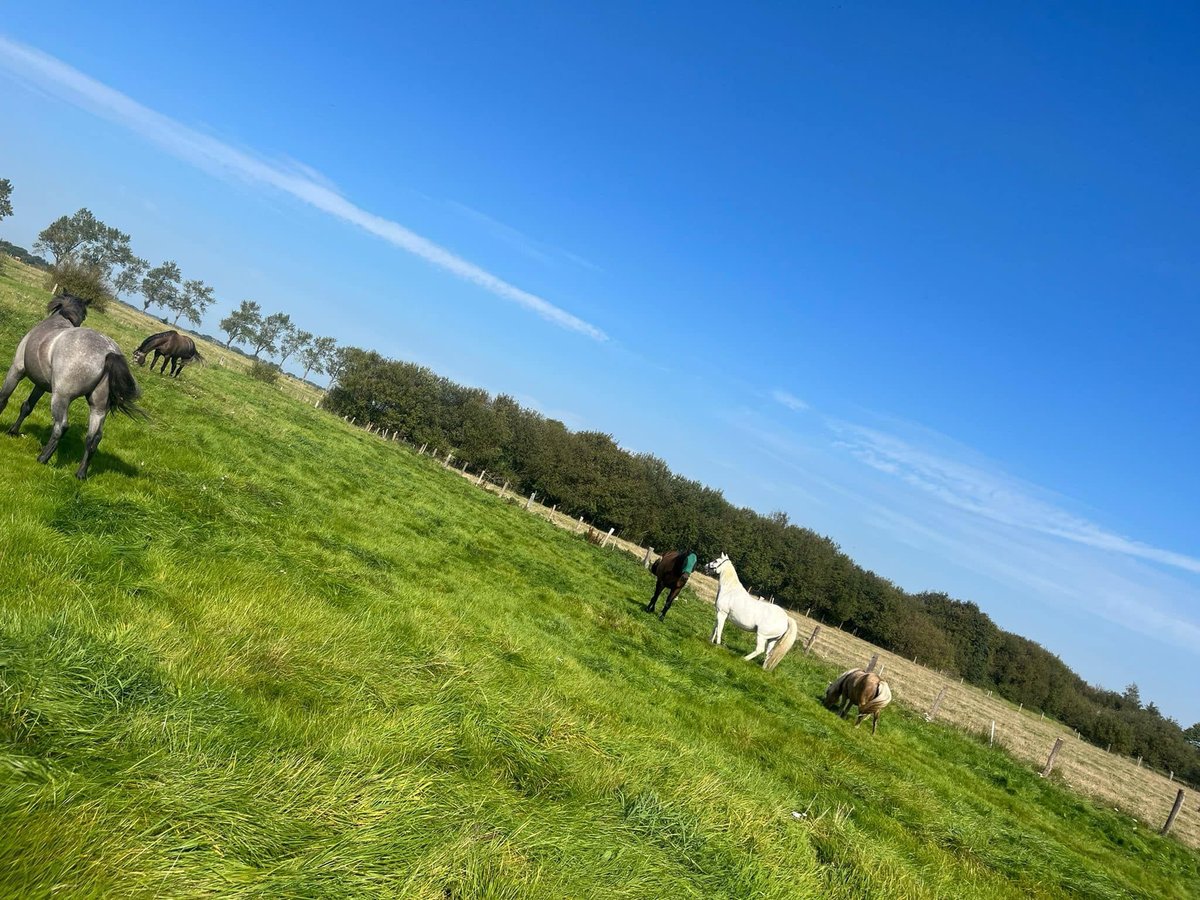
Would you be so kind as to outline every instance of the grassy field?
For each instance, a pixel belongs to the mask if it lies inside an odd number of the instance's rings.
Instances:
[[[82,405],[49,467],[34,461],[49,424],[44,400],[20,439],[0,438],[0,892],[6,896],[485,897],[1193,897],[1200,894],[1200,857],[975,740],[899,708],[888,709],[876,737],[825,712],[817,699],[834,668],[795,652],[771,675],[738,659],[752,639],[727,628],[727,648],[710,647],[711,607],[678,604],[665,625],[641,611],[650,579],[632,556],[598,549],[406,450],[366,435],[231,366],[212,364],[172,381],[140,371],[149,423],[111,419],[86,484],[72,478],[82,447]],[[0,350],[9,353],[45,302],[28,271],[8,262],[0,281]],[[123,308],[88,321],[130,348],[155,326]]]

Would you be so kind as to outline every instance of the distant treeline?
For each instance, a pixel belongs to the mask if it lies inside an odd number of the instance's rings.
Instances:
[[[0,252],[9,256],[27,265],[44,270],[49,270],[52,266],[48,261],[39,256],[33,254],[24,248],[4,240],[0,239]]]
[[[1200,750],[1188,740],[1200,738],[1198,724],[1185,731],[1150,703],[1143,706],[1135,684],[1120,693],[1089,685],[1053,654],[1032,641],[999,629],[974,603],[956,600],[943,593],[912,594],[856,564],[829,538],[790,523],[785,513],[762,514],[730,504],[719,491],[672,473],[664,461],[650,454],[623,451],[608,434],[588,431],[572,432],[562,423],[520,406],[511,397],[460,386],[421,366],[383,358],[375,352],[345,348],[342,368],[325,404],[336,413],[398,431],[406,440],[453,453],[525,494],[535,490],[544,502],[646,546],[694,549],[703,560],[728,551],[747,586],[759,594],[842,627],[890,651],[998,693],[1009,700],[1058,719],[1101,748],[1132,756],[1196,785],[1200,783]]]

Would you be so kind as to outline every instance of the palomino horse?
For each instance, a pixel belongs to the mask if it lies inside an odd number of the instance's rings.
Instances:
[[[79,327],[86,316],[85,301],[69,294],[54,298],[47,306],[49,315],[24,336],[18,345],[14,360],[0,389],[0,412],[4,409],[12,393],[22,378],[29,378],[34,386],[8,433],[14,436],[43,394],[50,390],[53,425],[49,439],[37,460],[45,464],[55,450],[67,426],[68,409],[75,397],[86,396],[90,409],[84,454],[75,477],[86,478],[90,460],[101,439],[104,422],[109,411],[117,409],[131,416],[142,412],[132,403],[139,395],[139,389],[117,344],[108,337],[88,328]]]
[[[824,701],[826,708],[835,709],[840,705],[840,715],[845,719],[850,706],[856,706],[858,710],[855,726],[856,728],[869,714],[872,718],[872,735],[876,732],[879,716],[882,711],[891,701],[891,693],[889,685],[873,673],[869,673],[859,668],[855,668],[842,673],[836,680],[828,685]]]
[[[656,587],[653,595],[646,608],[647,612],[654,613],[660,593],[665,589],[670,589],[659,620],[665,620],[665,616],[678,595],[688,581],[696,560],[696,554],[682,551],[667,551],[651,566],[651,571],[656,577]]]
[[[756,633],[757,640],[756,649],[745,656],[746,661],[765,653],[763,668],[768,671],[774,669],[796,641],[798,630],[794,620],[784,609],[754,597],[743,587],[728,556],[723,553],[705,567],[719,578],[716,606],[716,624],[711,637],[712,643],[720,645],[726,619],[730,617],[739,628]]]
[[[194,359],[200,362],[204,361],[191,338],[180,334],[176,331],[172,330],[153,335],[145,339],[132,355],[139,366],[145,365],[147,354],[153,351],[154,356],[150,364],[151,371],[158,363],[161,354],[163,361],[159,370],[160,374],[164,373],[168,360],[171,365],[171,376],[177,377],[187,361]]]

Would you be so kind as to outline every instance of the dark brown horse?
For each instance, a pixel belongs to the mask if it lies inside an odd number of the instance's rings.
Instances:
[[[670,589],[660,616],[660,620],[664,619],[674,601],[689,579],[691,571],[696,562],[696,554],[683,551],[667,551],[650,567],[657,580],[654,593],[646,608],[648,612],[654,612],[660,593],[665,589]]]
[[[203,358],[197,350],[195,343],[191,338],[172,330],[153,335],[145,339],[132,355],[139,366],[145,365],[147,354],[153,351],[154,355],[150,365],[152,371],[162,355],[163,361],[159,370],[160,374],[164,373],[168,360],[171,364],[171,376],[178,377],[185,363],[193,359],[203,362]]]
[[[855,726],[856,728],[868,715],[872,717],[872,735],[876,732],[879,716],[882,711],[891,701],[891,693],[889,685],[880,679],[878,675],[856,668],[844,672],[833,682],[828,685],[824,702],[828,709],[837,709],[840,705],[840,715],[845,719],[850,706],[856,706],[858,710]]]

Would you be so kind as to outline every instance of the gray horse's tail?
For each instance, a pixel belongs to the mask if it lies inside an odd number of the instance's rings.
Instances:
[[[118,410],[131,417],[147,418],[146,413],[133,402],[140,396],[141,392],[133,376],[123,355],[117,352],[111,352],[106,355],[102,371],[104,377],[108,378],[108,411]]]
[[[765,661],[764,669],[768,671],[773,670],[796,642],[798,635],[798,627],[794,619],[789,614],[787,630],[784,635],[778,640]]]

